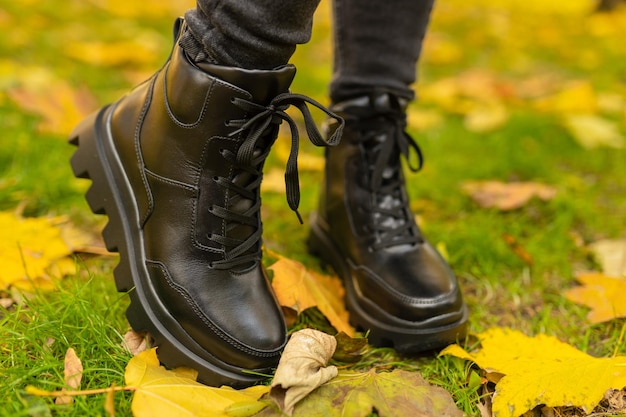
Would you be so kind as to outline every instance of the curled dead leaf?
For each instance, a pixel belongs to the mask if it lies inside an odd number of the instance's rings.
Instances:
[[[336,376],[338,372],[335,366],[325,366],[334,353],[337,343],[335,338],[331,336],[313,329],[305,329],[294,333],[285,348],[271,385],[270,396],[278,405],[280,409],[288,415],[292,415],[295,405],[302,399],[318,387]]]
[[[134,356],[148,349],[148,338],[147,334],[143,333],[138,333],[131,329],[126,333],[124,334],[123,347]]]
[[[83,369],[82,362],[73,348],[68,348],[64,360],[64,379],[66,387],[72,390],[76,390],[79,388],[83,373]],[[70,404],[74,401],[72,396],[60,396],[55,399],[55,404]]]

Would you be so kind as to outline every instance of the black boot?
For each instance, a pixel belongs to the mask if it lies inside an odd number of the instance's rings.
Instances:
[[[304,111],[308,131],[314,135],[310,140],[319,145],[326,144],[315,128],[304,102],[313,100],[287,92],[296,70],[292,65],[269,71],[253,71],[191,62],[177,42],[168,61],[161,70],[126,96],[82,122],[73,132],[70,141],[79,147],[71,161],[75,175],[93,180],[86,197],[94,212],[108,215],[109,221],[103,233],[108,250],[120,252],[120,262],[114,273],[118,291],[129,291],[131,303],[126,314],[134,330],[149,332],[157,346],[159,359],[168,367],[187,366],[199,370],[199,380],[210,385],[246,386],[257,382],[277,364],[286,339],[284,319],[261,265],[261,231],[259,190],[264,162],[282,121],[287,119],[293,131],[295,124],[284,111],[292,103]],[[297,167],[293,157],[287,171],[290,206],[295,210],[298,204]],[[175,28],[176,40],[186,28],[180,19]],[[297,130],[293,142],[297,145]]]
[[[357,328],[370,331],[369,339],[372,344],[382,346],[394,346],[398,351],[407,352],[425,351],[451,343],[464,336],[467,318],[467,310],[454,274],[439,254],[423,237],[410,210],[400,160],[402,154],[408,158],[410,150],[416,151],[421,166],[421,153],[416,143],[405,133],[406,121],[405,111],[406,103],[391,94],[381,93],[360,97],[336,104],[331,109],[346,120],[346,126],[340,145],[326,150],[325,181],[321,193],[319,211],[313,215],[309,243],[310,251],[332,266],[343,280],[346,288],[346,303],[353,323]]]

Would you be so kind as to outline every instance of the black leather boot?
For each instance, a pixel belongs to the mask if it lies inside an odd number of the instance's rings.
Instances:
[[[259,190],[263,164],[283,120],[288,121],[295,135],[287,175],[290,207],[297,209],[299,195],[296,160],[298,139],[295,124],[284,111],[292,103],[303,111],[311,140],[319,146],[326,143],[315,127],[304,102],[319,105],[306,97],[289,93],[288,89],[296,71],[292,65],[269,71],[256,71],[204,64],[192,64],[177,41],[169,60],[158,73],[117,102],[104,108],[81,123],[71,135],[70,141],[78,147],[71,161],[75,176],[92,179],[92,185],[86,196],[93,212],[108,215],[109,221],[103,233],[107,249],[120,252],[120,262],[114,273],[118,290],[130,292],[131,303],[126,314],[134,330],[149,332],[158,348],[159,359],[168,367],[186,366],[199,370],[199,380],[210,385],[248,386],[257,382],[277,364],[286,339],[284,319],[261,265],[261,231]],[[175,29],[176,41],[185,29],[184,21],[178,20]]]
[[[352,322],[356,327],[368,332],[371,344],[382,346],[393,346],[400,352],[420,352],[449,344],[464,336],[468,314],[456,278],[447,264],[422,235],[410,210],[400,160],[401,154],[408,158],[410,150],[416,151],[421,167],[421,153],[416,143],[405,133],[406,121],[405,113],[406,103],[391,94],[378,93],[335,104],[331,109],[346,120],[345,129],[340,145],[326,150],[325,180],[321,192],[319,211],[313,215],[308,245],[310,251],[332,266],[343,280],[346,290],[346,303]]]

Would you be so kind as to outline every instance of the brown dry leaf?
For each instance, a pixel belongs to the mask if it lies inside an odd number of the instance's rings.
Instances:
[[[268,268],[274,272],[272,283],[274,290],[281,305],[295,310],[299,313],[310,307],[316,306],[326,317],[336,330],[342,331],[351,336],[355,335],[355,330],[348,323],[348,313],[345,308],[343,301],[344,290],[338,278],[325,275],[307,269],[300,263],[277,254],[278,260]]]
[[[602,268],[602,272],[607,276],[622,277],[626,277],[626,239],[607,239],[594,242],[589,245],[589,248],[592,252]]]
[[[64,360],[64,379],[66,387],[72,390],[76,390],[80,387],[80,383],[82,379],[83,371],[82,363],[80,359],[73,348],[68,348]],[[72,396],[62,396],[55,399],[55,404],[70,404],[74,401]]]
[[[486,181],[467,181],[461,184],[461,188],[464,193],[469,196],[480,206],[486,208],[496,208],[502,211],[508,211],[517,209],[522,207],[535,197],[545,201],[551,200],[556,194],[555,188],[545,184],[534,182],[512,182],[508,183],[492,180]]]
[[[587,306],[591,309],[587,317],[591,323],[598,323],[612,320],[616,318],[626,317],[626,304],[624,301],[624,294],[626,294],[626,279],[610,277],[600,273],[588,273],[580,274],[576,279],[583,285],[568,289],[565,294],[566,298],[573,302]]]
[[[58,225],[66,221],[64,217],[21,218],[10,212],[0,212],[0,261],[4,267],[0,270],[0,290],[12,286],[24,290],[53,288],[52,278],[61,274],[76,272],[74,262],[66,257],[72,252],[62,237]],[[57,270],[53,270],[55,265]]]
[[[514,236],[508,234],[504,234],[503,239],[505,242],[518,257],[529,266],[532,266],[534,262],[532,256],[518,241]]]
[[[414,417],[460,417],[464,414],[457,408],[450,394],[442,388],[431,385],[421,377],[419,373],[400,370],[395,370],[391,372],[378,372],[374,369],[364,373],[350,372],[341,372],[334,378],[320,387],[296,405],[294,415],[299,416],[350,417],[365,417],[371,415],[375,410],[377,415],[381,417],[409,416]],[[278,415],[268,407],[260,413],[258,417]]]
[[[0,297],[0,307],[4,309],[8,309],[9,308],[14,304],[17,302],[11,298],[6,297],[2,297],[1,299]]]
[[[260,385],[241,390],[225,387],[216,388],[203,385],[195,380],[197,373],[191,369],[179,368],[172,370],[167,370],[159,364],[155,348],[140,353],[129,361],[125,371],[126,389],[134,390],[131,408],[134,417],[152,417],[156,416],[179,417],[226,417],[228,407],[254,404],[258,412],[268,404],[258,399],[269,391],[269,387]]]
[[[333,366],[326,366],[329,359],[333,356],[337,343],[334,337],[319,331],[311,329],[303,329],[292,334],[288,343],[282,355],[271,385],[270,396],[284,413],[291,416],[296,404],[311,392],[337,375],[337,368]]]
[[[146,333],[138,333],[131,329],[124,334],[123,341],[123,347],[134,356],[148,349],[148,337]]]
[[[555,407],[568,405],[582,408],[589,413],[602,399],[607,389],[614,388],[620,389],[626,385],[626,357],[620,356],[609,358],[595,358],[551,336],[541,334],[534,337],[529,337],[517,331],[500,328],[493,328],[476,335],[481,343],[481,349],[475,352],[468,352],[457,345],[452,345],[443,350],[439,355],[450,355],[472,361],[488,373],[497,373],[505,375],[496,382],[496,390],[493,399],[493,415],[499,417],[516,417],[540,404],[550,407]]]

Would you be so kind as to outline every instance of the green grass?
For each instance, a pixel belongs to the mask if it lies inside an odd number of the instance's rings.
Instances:
[[[563,291],[575,284],[575,272],[599,268],[584,245],[601,238],[623,238],[626,232],[626,151],[603,148],[584,150],[562,126],[560,113],[539,111],[529,102],[507,102],[509,122],[486,134],[467,131],[461,114],[447,111],[428,99],[411,105],[416,109],[436,110],[443,122],[425,129],[409,128],[426,155],[426,165],[420,173],[407,176],[412,205],[423,220],[423,230],[433,243],[445,245],[452,266],[459,276],[471,312],[470,327],[475,333],[492,326],[509,326],[529,334],[549,333],[595,356],[626,355],[626,342],[619,338],[625,319],[591,326],[585,319],[587,310],[564,299]],[[171,13],[157,11],[146,17],[129,17],[83,2],[68,2],[66,11],[41,3],[27,11],[18,3],[1,7],[0,28],[10,35],[1,37],[0,84],[0,116],[3,131],[0,146],[0,210],[20,209],[25,215],[66,214],[85,228],[99,228],[103,220],[92,217],[82,195],[89,184],[72,178],[68,160],[72,152],[61,132],[41,133],[38,116],[23,111],[7,94],[22,82],[18,73],[6,73],[3,64],[10,60],[25,67],[44,67],[76,88],[86,86],[101,104],[113,100],[132,85],[133,73],[154,71],[167,55]],[[63,358],[67,347],[74,347],[86,368],[81,389],[102,388],[124,384],[123,373],[130,356],[120,345],[128,326],[124,316],[127,297],[116,293],[112,279],[113,259],[79,261],[79,273],[60,281],[55,291],[36,294],[0,315],[0,416],[60,415],[85,416],[104,415],[102,395],[80,397],[72,407],[56,406],[50,401],[25,394],[27,384],[52,391],[63,387]],[[437,43],[427,44],[420,70],[420,87],[468,70],[490,70],[515,84],[548,73],[555,77],[555,91],[571,80],[587,80],[598,93],[616,93],[626,102],[626,61],[622,60],[624,31],[598,35],[612,20],[597,24],[598,16],[538,14],[536,18],[529,12],[520,17],[498,2],[439,1],[431,28],[431,39],[447,39],[460,50],[457,58],[447,61],[437,57]],[[477,415],[478,387],[468,383],[469,365],[454,358],[402,357],[387,349],[371,349],[355,369],[373,366],[418,369],[428,380],[449,390],[467,415]],[[555,186],[559,194],[550,202],[534,201],[520,209],[509,213],[480,208],[459,190],[463,181],[484,179],[539,181]],[[145,32],[163,40],[163,46],[147,62],[103,66],[86,63],[63,54],[64,40],[121,41]],[[317,269],[321,265],[305,252],[306,225],[300,226],[281,195],[270,193],[263,196],[265,246]],[[293,60],[300,70],[292,89],[324,102],[330,73],[330,48],[327,4],[323,2],[312,43],[299,49]],[[305,220],[316,207],[320,173],[303,171],[301,212]],[[531,266],[520,259],[502,239],[509,234],[533,259]],[[118,416],[130,415],[130,394],[116,393],[116,410]],[[621,113],[598,112],[625,133],[626,103]],[[299,325],[319,326],[324,323],[313,313],[302,318]],[[321,155],[321,151],[303,142],[303,152]],[[267,168],[283,168],[277,158],[271,155]],[[26,22],[10,32],[9,28],[24,13]],[[483,27],[474,23],[484,17]],[[533,22],[528,28],[518,22]]]

